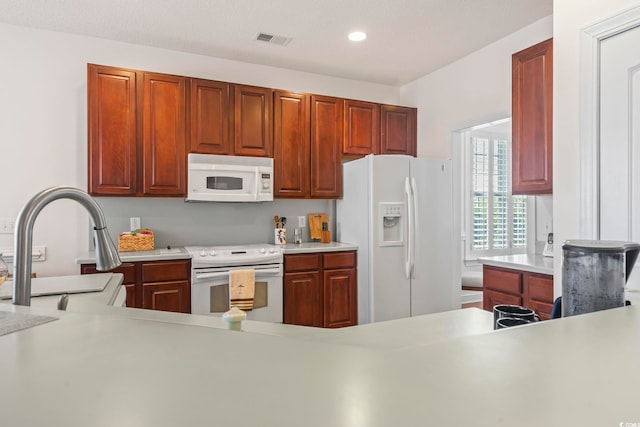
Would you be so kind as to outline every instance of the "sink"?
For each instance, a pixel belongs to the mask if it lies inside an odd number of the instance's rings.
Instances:
[[[5,335],[35,326],[50,322],[59,319],[57,318],[48,316],[34,315],[25,313],[7,312],[0,311],[0,336]]]
[[[171,249],[160,249],[157,251],[161,254],[168,254],[183,253],[183,251],[181,249],[177,248],[173,248]]]

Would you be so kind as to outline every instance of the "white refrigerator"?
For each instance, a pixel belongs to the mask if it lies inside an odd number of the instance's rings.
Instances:
[[[358,245],[358,323],[362,324],[452,310],[459,307],[459,287],[454,282],[454,264],[459,261],[454,238],[453,213],[452,168],[450,160],[419,158],[401,155],[371,155],[343,163],[343,199],[336,201],[336,226],[337,240]]]

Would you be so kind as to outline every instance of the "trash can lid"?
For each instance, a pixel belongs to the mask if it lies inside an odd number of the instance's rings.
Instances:
[[[602,240],[567,240],[563,243],[562,250],[578,250],[583,252],[602,253],[615,253],[626,252],[635,249],[640,249],[640,244],[634,242],[624,241]]]

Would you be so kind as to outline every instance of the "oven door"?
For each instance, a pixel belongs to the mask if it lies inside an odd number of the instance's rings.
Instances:
[[[192,314],[208,315],[221,317],[229,308],[229,271],[236,269],[254,269],[256,286],[254,300],[254,309],[246,312],[248,320],[263,321],[277,323],[283,323],[283,271],[282,264],[268,264],[266,265],[252,266],[197,268],[192,269],[192,287],[191,291],[192,305]]]

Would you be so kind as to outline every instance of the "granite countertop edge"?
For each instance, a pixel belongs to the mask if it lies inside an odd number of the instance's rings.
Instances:
[[[123,262],[152,261],[182,259],[190,259],[191,255],[182,247],[175,247],[171,249],[155,249],[151,251],[143,251],[119,252],[120,257]],[[350,243],[334,242],[327,243],[313,242],[304,242],[300,244],[289,243],[283,246],[284,254],[310,253],[315,252],[327,252],[350,251],[357,250],[358,246]],[[91,251],[82,254],[75,259],[76,264],[91,264],[95,263],[95,252]]]
[[[517,255],[509,255],[486,257],[482,257],[478,258],[478,262],[485,265],[521,270],[536,273],[550,275],[554,275],[554,259],[551,257],[545,257],[540,254],[519,254]]]

